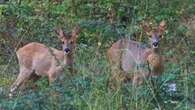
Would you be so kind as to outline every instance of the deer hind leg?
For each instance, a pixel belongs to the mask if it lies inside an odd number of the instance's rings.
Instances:
[[[109,84],[110,88],[115,90],[116,89],[120,88],[121,85],[124,80],[125,76],[124,78],[124,73],[123,72],[119,67],[119,65],[112,65],[111,68],[111,76],[109,80]]]
[[[147,79],[150,75],[150,73],[142,72],[138,72],[136,73],[135,73],[133,77],[132,82],[134,86],[143,84],[145,80],[146,82],[147,80]]]
[[[24,68],[20,68],[20,72],[16,80],[12,85],[10,89],[10,94],[11,96],[13,92],[23,83],[30,78],[30,74],[31,75],[33,71],[30,69]]]
[[[112,89],[116,89],[120,87],[122,82],[123,82],[123,78],[124,79],[122,76],[124,75],[122,70],[121,69],[121,65],[119,64],[121,64],[120,60],[121,62],[121,57],[120,53],[121,53],[120,51],[117,53],[111,49],[107,51],[107,54],[110,65],[111,71],[110,77],[108,82],[108,86]]]

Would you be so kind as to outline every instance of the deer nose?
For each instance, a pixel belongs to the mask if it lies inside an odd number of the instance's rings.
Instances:
[[[154,46],[156,46],[154,47],[158,46],[158,42],[154,42],[153,45]]]
[[[65,48],[64,50],[66,53],[70,52],[70,49],[69,48]]]

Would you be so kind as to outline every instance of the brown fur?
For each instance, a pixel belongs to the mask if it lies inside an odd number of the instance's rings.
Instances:
[[[148,48],[143,46],[140,42],[133,41],[128,39],[122,39],[120,40],[119,40],[113,44],[112,44],[111,48],[108,49],[107,54],[109,62],[110,62],[112,73],[113,74],[111,79],[118,79],[114,77],[118,77],[122,75],[119,74],[125,74],[121,76],[127,77],[125,78],[120,78],[123,79],[132,79],[133,84],[135,85],[140,84],[143,82],[144,78],[146,78],[150,76],[156,76],[160,75],[163,71],[164,66],[163,65],[163,61],[162,57],[159,52],[159,49]],[[148,27],[149,26],[144,26],[144,30],[147,31],[145,32],[151,36],[156,36],[160,38],[165,29],[165,23],[166,22],[162,21],[157,29],[151,31]],[[129,73],[133,73],[134,74],[129,74]]]
[[[47,76],[50,84],[52,82],[63,72],[64,67],[70,67],[70,70],[72,70],[73,60],[73,54],[76,43],[76,39],[79,32],[79,28],[75,28],[72,33],[70,37],[65,34],[61,29],[57,31],[58,36],[59,34],[59,40],[60,38],[63,43],[63,51],[55,49],[55,48],[48,47],[43,44],[35,42],[30,43],[21,48],[16,52],[18,59],[20,67],[20,72],[16,80],[11,87],[10,92],[12,92],[16,90],[21,84],[26,82],[27,80],[31,79],[31,76],[35,76],[32,74],[35,74],[37,76]],[[70,49],[70,52],[66,54],[64,48],[67,48],[67,45]]]

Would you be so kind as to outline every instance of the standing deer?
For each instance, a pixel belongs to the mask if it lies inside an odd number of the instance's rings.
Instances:
[[[13,84],[10,89],[10,96],[12,96],[12,93],[22,84],[26,82],[24,81],[30,80],[33,75],[40,76],[47,76],[50,85],[63,71],[64,67],[67,67],[72,73],[73,67],[73,59],[74,61],[73,55],[76,44],[76,40],[80,31],[80,29],[79,27],[75,27],[71,34],[67,34],[62,31],[64,30],[60,29],[56,30],[57,35],[58,33],[58,38],[62,41],[63,45],[62,43],[63,50],[58,50],[54,48],[48,47],[43,44],[35,42],[30,43],[21,48],[16,52],[19,63],[20,68],[20,72],[16,80]]]
[[[139,42],[134,41],[127,39],[123,39],[119,40],[113,44],[112,44],[111,48],[108,49],[107,54],[112,71],[112,79],[116,79],[122,77],[122,78],[118,80],[124,80],[124,78],[128,78],[130,75],[130,80],[131,78],[134,86],[142,83],[145,77],[146,78],[152,76],[156,76],[160,75],[163,71],[163,61],[162,57],[159,52],[160,52],[159,48],[158,48],[160,40],[164,31],[165,31],[165,27],[166,25],[164,21],[161,21],[161,22],[157,28],[153,29],[151,29],[149,25],[144,25],[143,28],[145,32],[149,35],[150,40],[151,48],[148,48],[143,45]],[[127,73],[134,73],[133,75]]]

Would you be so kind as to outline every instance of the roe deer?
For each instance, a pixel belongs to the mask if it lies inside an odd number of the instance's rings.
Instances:
[[[43,44],[35,42],[30,43],[21,48],[16,52],[19,63],[20,68],[20,72],[16,80],[13,84],[10,89],[10,96],[12,95],[11,92],[12,93],[22,84],[26,81],[32,78],[32,75],[41,76],[47,76],[48,78],[49,84],[55,80],[60,74],[62,72],[63,72],[64,67],[67,67],[72,73],[73,67],[73,55],[76,44],[76,40],[80,31],[80,29],[79,27],[75,27],[71,34],[65,34],[62,29],[55,30],[58,35],[58,38],[62,41],[63,45],[62,43],[63,50],[58,50],[54,48],[48,47]]]
[[[119,40],[113,44],[112,44],[111,48],[108,49],[107,54],[110,65],[111,63],[112,74],[112,78],[116,79],[122,76],[122,79],[119,80],[124,80],[124,77],[128,79],[129,75],[130,75],[130,79],[132,79],[133,85],[141,84],[143,82],[143,78],[151,76],[156,76],[161,74],[163,70],[163,60],[161,55],[160,55],[158,46],[163,33],[165,30],[165,25],[166,27],[165,21],[161,21],[161,22],[158,27],[154,29],[150,29],[149,25],[144,25],[143,28],[150,37],[151,44],[151,48],[148,48],[143,45],[139,42],[134,41],[127,39],[123,39]],[[130,74],[126,73],[135,73],[134,75]],[[124,73],[121,73],[121,69],[122,71]],[[119,70],[119,73],[116,72]]]

